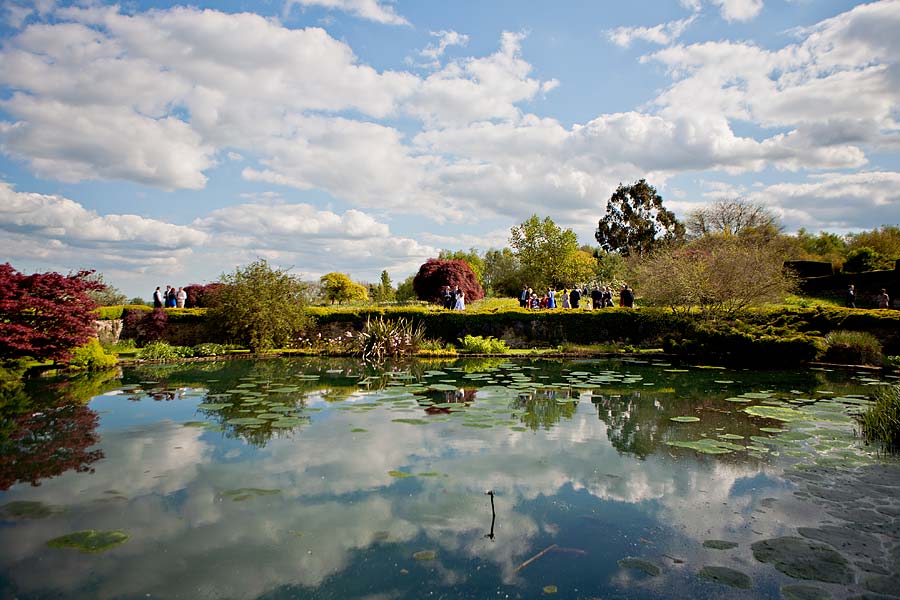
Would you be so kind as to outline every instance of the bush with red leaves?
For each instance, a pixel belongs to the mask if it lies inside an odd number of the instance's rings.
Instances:
[[[205,285],[199,284],[192,284],[184,287],[187,297],[185,307],[196,308],[208,308],[215,304],[215,300],[218,293],[226,284],[220,283],[210,283]]]
[[[469,264],[462,260],[452,260],[428,259],[420,268],[413,281],[413,287],[419,299],[435,302],[441,302],[443,288],[449,285],[454,290],[458,285],[464,293],[466,302],[471,303],[484,297],[484,292]]]
[[[81,271],[74,275],[62,275],[58,273],[38,273],[27,275],[18,272],[8,263],[0,264],[0,360],[15,360],[28,357],[39,360],[64,360],[68,358],[72,349],[83,345],[95,334],[96,302],[89,296],[89,292],[105,288],[103,282],[91,281],[88,277],[93,271]]]

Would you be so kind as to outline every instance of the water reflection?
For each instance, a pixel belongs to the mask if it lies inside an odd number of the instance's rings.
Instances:
[[[712,597],[723,590],[694,577],[704,564],[724,564],[749,572],[754,578],[753,596],[775,596],[784,577],[753,561],[746,540],[791,533],[797,526],[817,524],[822,517],[791,493],[791,484],[782,477],[785,456],[756,461],[743,452],[718,457],[679,452],[663,444],[670,439],[724,434],[751,435],[770,422],[752,419],[740,411],[746,404],[723,402],[730,394],[776,387],[811,394],[820,389],[846,394],[866,390],[849,376],[829,379],[822,373],[784,376],[731,373],[726,378],[745,383],[715,384],[724,376],[701,371],[687,375],[620,363],[539,363],[494,364],[485,373],[454,362],[395,366],[389,374],[371,372],[353,362],[301,361],[223,364],[125,371],[122,395],[101,395],[89,407],[101,414],[102,450],[106,456],[90,475],[71,472],[45,481],[41,487],[15,486],[0,497],[0,505],[23,500],[63,506],[64,512],[38,519],[6,514],[0,532],[0,594],[25,598],[51,593],[84,598],[155,597],[301,598],[428,597],[539,597],[545,585],[557,585],[560,597]],[[44,542],[75,529],[127,529],[130,541],[100,556],[46,548]],[[253,427],[228,421],[263,414],[280,404],[292,415],[309,417],[305,424],[283,429],[272,426],[281,416]],[[637,555],[662,567],[658,578],[618,567],[618,559]],[[703,539],[737,539],[743,545],[727,553],[702,548]],[[700,414],[701,423],[674,423],[671,416]],[[180,390],[168,401],[154,399],[154,390]],[[219,409],[197,408],[226,398],[231,403]],[[416,560],[417,552],[434,552],[434,560]],[[426,425],[397,422],[397,418],[425,420]],[[250,488],[267,493],[232,493]]]

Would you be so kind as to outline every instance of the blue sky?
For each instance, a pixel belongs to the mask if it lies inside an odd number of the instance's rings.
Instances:
[[[900,0],[864,3],[829,0],[681,0],[597,2],[314,0],[211,2],[180,5],[158,2],[103,3],[7,0],[0,10],[0,253],[21,271],[96,268],[127,295],[148,298],[155,285],[204,283],[260,257],[310,280],[335,269],[362,281],[375,281],[384,268],[399,282],[441,249],[503,247],[511,227],[538,213],[576,231],[582,243],[593,243],[592,232],[615,186],[645,177],[680,217],[716,199],[738,197],[764,203],[781,216],[785,228],[847,232],[900,222],[900,65]]]

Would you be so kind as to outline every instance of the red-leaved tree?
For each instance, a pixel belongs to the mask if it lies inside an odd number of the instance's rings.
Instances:
[[[225,284],[216,282],[207,284],[190,284],[184,288],[187,297],[185,306],[193,308],[210,307],[215,303],[216,296]]]
[[[419,299],[437,302],[441,300],[441,293],[445,286],[450,286],[454,290],[458,285],[463,292],[467,303],[473,302],[484,297],[484,292],[469,264],[462,260],[452,260],[428,259],[420,268],[413,281],[413,289]]]
[[[27,275],[18,272],[8,263],[0,265],[0,360],[13,360],[28,357],[41,360],[64,360],[68,358],[72,349],[84,345],[95,333],[96,303],[87,292],[103,289],[104,284],[87,278],[93,271],[82,271],[72,275],[62,275],[58,273],[39,273]]]

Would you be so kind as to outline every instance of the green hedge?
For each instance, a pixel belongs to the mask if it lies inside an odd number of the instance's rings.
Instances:
[[[200,323],[205,322],[205,316],[207,309],[203,308],[169,308],[165,309],[169,322],[184,323]],[[123,305],[119,306],[111,306],[101,307],[97,309],[97,320],[113,320],[123,318],[124,311],[129,310],[133,310],[145,312],[151,312],[154,308],[144,305]]]

